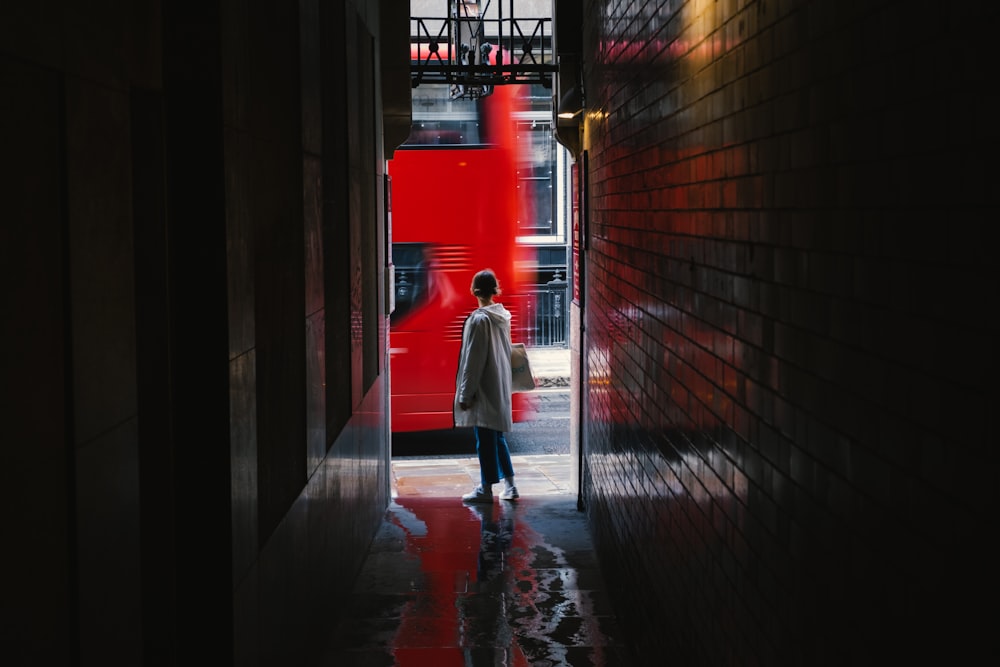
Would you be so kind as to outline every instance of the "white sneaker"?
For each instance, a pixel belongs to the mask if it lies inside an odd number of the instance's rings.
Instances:
[[[512,486],[505,488],[500,495],[500,500],[513,500],[519,498],[519,494],[516,486],[512,485]]]
[[[484,490],[482,486],[480,485],[474,488],[471,492],[462,496],[462,502],[481,503],[493,503],[493,495],[491,490]]]

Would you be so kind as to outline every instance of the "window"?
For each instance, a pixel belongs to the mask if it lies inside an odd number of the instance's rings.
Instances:
[[[517,134],[519,145],[518,186],[519,226],[518,233],[522,236],[548,236],[556,234],[554,219],[553,181],[554,153],[554,136],[549,119],[518,120],[517,127]]]

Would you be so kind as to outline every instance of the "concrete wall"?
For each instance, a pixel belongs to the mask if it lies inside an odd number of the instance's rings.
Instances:
[[[0,220],[0,265],[4,284],[2,485],[8,534],[1,652],[6,664],[301,664],[324,647],[324,629],[363,558],[389,498],[383,175],[378,2],[323,3],[307,0],[299,3],[108,2],[99,5],[7,3],[0,12]]]
[[[990,570],[984,548],[994,511],[996,326],[988,316],[996,300],[988,228],[997,218],[997,131],[988,99],[997,60],[989,45],[997,14],[988,3],[691,0],[620,3],[591,0],[584,5],[585,146],[588,171],[585,338],[585,498],[603,563],[621,587],[620,608],[649,664],[882,664],[916,657],[957,659],[985,647],[984,619],[970,606]]]

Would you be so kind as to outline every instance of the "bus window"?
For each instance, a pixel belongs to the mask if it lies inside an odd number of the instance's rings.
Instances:
[[[404,319],[407,314],[419,306],[426,299],[428,279],[426,265],[426,244],[420,243],[393,243],[392,249],[395,285],[395,309],[391,316],[390,323],[394,326]]]

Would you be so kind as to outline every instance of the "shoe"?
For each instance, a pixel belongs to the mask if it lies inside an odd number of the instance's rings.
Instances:
[[[512,486],[505,488],[500,495],[500,500],[513,500],[519,498],[519,494],[516,486]]]
[[[491,491],[484,490],[481,485],[476,487],[469,493],[462,496],[462,502],[481,503],[493,503],[493,495]]]

